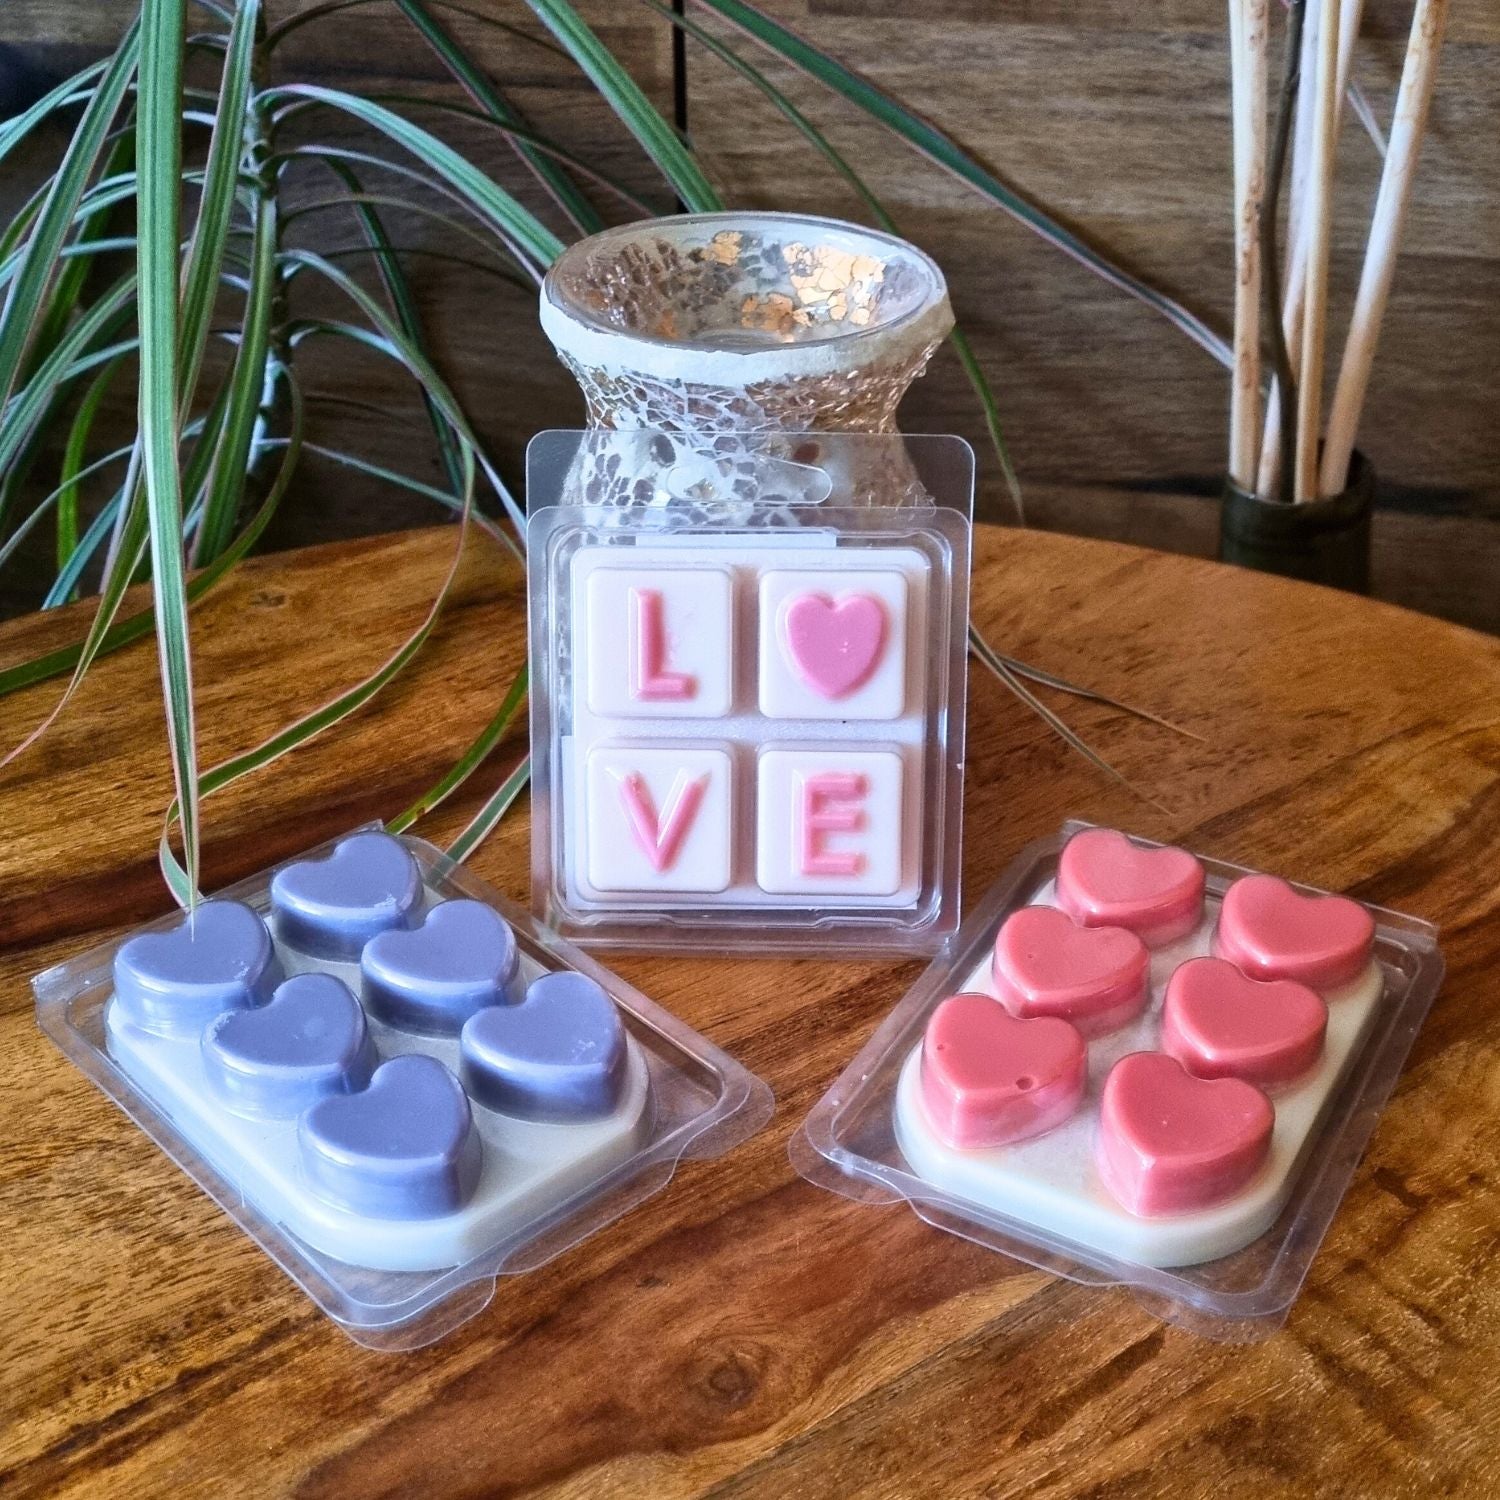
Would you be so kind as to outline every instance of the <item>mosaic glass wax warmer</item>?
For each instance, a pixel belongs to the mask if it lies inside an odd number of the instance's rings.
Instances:
[[[534,907],[585,946],[756,952],[927,952],[956,924],[972,458],[961,438],[899,436],[895,406],[952,324],[942,275],[924,254],[896,239],[832,221],[784,215],[707,215],[631,225],[581,242],[557,261],[542,292],[542,323],[588,397],[591,430],[540,434],[529,453]]]

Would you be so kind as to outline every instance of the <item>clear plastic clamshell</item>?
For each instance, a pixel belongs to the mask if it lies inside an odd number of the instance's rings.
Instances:
[[[766,953],[927,954],[957,926],[973,456],[958,437],[827,433],[685,433],[591,431],[540,433],[528,453],[534,909],[545,921],[588,948]]]
[[[1310,986],[1274,986],[1221,937],[1225,893],[1255,872],[1201,855],[1197,912],[1189,928],[1139,954],[1145,996],[1093,1029],[1079,1025],[1085,1054],[1073,1099],[1044,1117],[1041,1077],[1005,1078],[1006,1088],[1031,1090],[1034,1129],[994,1141],[979,1138],[967,1109],[984,1089],[965,1095],[941,1081],[951,1062],[930,1058],[927,1045],[957,1046],[965,1026],[1017,1010],[1011,971],[999,982],[996,943],[1006,921],[1025,907],[1061,907],[1057,873],[1064,848],[1091,825],[1073,821],[1022,851],[811,1112],[789,1148],[796,1170],[814,1183],[862,1202],[904,1201],[932,1225],[1078,1283],[1129,1287],[1157,1316],[1218,1340],[1251,1342],[1284,1323],[1443,978],[1436,928],[1418,919],[1362,903],[1335,902],[1341,915],[1374,936],[1360,972],[1309,994]],[[1172,977],[1205,962],[1218,971],[1218,1015],[1239,996],[1251,1005],[1298,1001],[1326,1014],[1326,1028],[1300,1058],[1291,1017],[1283,1049],[1288,1077],[1254,1088],[1236,1068],[1266,1067],[1279,1023],[1240,1014],[1231,1027],[1240,1057],[1192,1051],[1204,1042],[1162,1022]],[[1227,1110],[1244,1106],[1264,1131],[1236,1186],[1191,1205],[1131,1198],[1132,1189],[1152,1190],[1175,1164],[1168,1154],[1152,1157],[1152,1137],[1165,1153],[1181,1149],[1184,1173],[1233,1168],[1238,1121]],[[1320,891],[1258,875],[1256,885],[1300,920],[1318,918]],[[1037,971],[1037,938],[1067,925],[1054,912],[1007,950]],[[1178,1108],[1199,1116],[1198,1141],[1167,1140]],[[931,1027],[933,1014],[956,995],[970,1010],[948,1031]],[[1130,1119],[1116,1071],[1125,1059],[1140,1110]],[[1188,1015],[1184,977],[1167,1017]],[[1000,1092],[1002,1110],[1029,1106]],[[1131,837],[1135,852],[1164,847]]]
[[[383,1351],[422,1347],[483,1310],[501,1276],[529,1271],[592,1234],[667,1184],[680,1160],[721,1155],[762,1127],[773,1110],[769,1088],[718,1048],[427,843],[375,830],[360,830],[220,892],[189,919],[180,912],[41,973],[33,980],[39,1024],[76,1066],[125,1111],[357,1343]]]

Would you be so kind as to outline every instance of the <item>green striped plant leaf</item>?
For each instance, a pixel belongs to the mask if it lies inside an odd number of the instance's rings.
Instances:
[[[365,96],[383,104],[424,110],[477,123],[509,140],[513,145],[526,146],[542,158],[567,167],[608,192],[612,197],[642,216],[655,217],[669,211],[663,205],[645,200],[615,176],[605,172],[548,137],[523,128],[504,124],[482,110],[450,101],[398,92],[383,91]]]
[[[242,144],[247,134],[247,111],[251,95],[254,45],[260,13],[260,0],[238,0],[223,62],[217,112],[214,118],[198,208],[182,278],[180,323],[182,418],[195,388],[220,277],[231,218],[241,177]],[[174,118],[167,126],[180,143],[180,131]],[[172,254],[175,260],[177,248],[174,240]]]
[[[492,121],[511,130],[511,145],[576,229],[586,235],[604,228],[604,222],[592,202],[554,158],[515,132],[531,133],[526,119],[505,97],[481,69],[477,67],[437,18],[425,0],[396,0],[400,8],[440,60],[478,106]]]
[[[445,853],[456,863],[464,862],[501,821],[530,781],[531,758],[527,756],[518,764],[449,846]]]
[[[723,201],[703,173],[695,157],[630,76],[566,0],[526,0],[529,6],[574,60],[666,178],[687,210],[694,212],[711,212],[723,208]]]
[[[307,742],[361,708],[412,662],[432,633],[445,606],[462,559],[473,502],[475,454],[466,441],[463,448],[464,476],[464,506],[456,531],[455,549],[447,574],[423,622],[379,668],[352,687],[249,750],[207,770],[193,787],[194,799],[204,797],[265,766]],[[196,874],[184,861],[179,863],[171,847],[172,827],[181,818],[182,802],[177,798],[168,810],[159,844],[159,863],[170,890],[181,905],[191,906],[196,897]]]
[[[65,471],[64,477],[57,487],[35,505],[0,547],[0,566],[4,565],[25,539],[42,521],[55,504],[60,504],[66,493],[83,479],[128,456],[133,451],[133,444],[126,444],[85,465]]]
[[[277,249],[277,206],[273,198],[264,195],[256,198],[249,278],[238,347],[227,385],[227,403],[222,432],[215,439],[213,463],[207,475],[202,519],[194,542],[193,559],[200,564],[214,560],[229,543],[244,495],[246,476],[251,466],[251,452],[272,367],[270,357],[273,311],[278,291]]]
[[[341,290],[361,310],[370,327],[322,321],[305,327],[337,332],[400,361],[429,395],[454,432],[473,453],[515,527],[517,541],[507,541],[518,559],[524,560],[521,550],[525,535],[525,515],[486,454],[455,397],[421,350],[406,337],[399,325],[364,288],[326,259],[306,250],[294,249],[283,252],[281,260],[314,270]]]
[[[45,292],[57,266],[58,256],[127,88],[136,71],[141,48],[138,24],[132,24],[93,92],[30,233],[0,315],[0,409],[6,406],[20,378],[31,340],[45,308]]]
[[[59,570],[66,569],[79,544],[78,490],[81,480],[96,469],[96,465],[85,466],[84,461],[89,438],[104,398],[123,367],[125,356],[121,355],[113,359],[98,372],[80,402],[69,430],[60,472],[61,481],[57,491],[56,557]],[[127,445],[120,452],[127,455],[133,445]]]
[[[399,258],[395,253],[381,217],[374,206],[361,200],[363,191],[360,181],[349,167],[341,162],[329,161],[329,169],[345,183],[355,203],[355,212],[373,256],[392,311],[404,335],[428,362],[432,362],[418,305]],[[419,396],[435,439],[450,489],[456,493],[461,485],[462,468],[457,438],[424,384],[419,389]]]
[[[499,31],[528,46],[566,57],[566,53],[552,41],[494,15],[485,13],[451,0],[433,0],[432,9],[464,17],[492,29]],[[268,54],[281,44],[286,37],[310,23],[337,13],[374,4],[385,5],[389,0],[324,0],[290,16],[269,29],[265,49]]]
[[[850,101],[935,164],[943,168],[1102,279],[1152,308],[1228,368],[1233,354],[1226,340],[1196,315],[1158,289],[1136,277],[1066,227],[1029,198],[1000,179],[946,133],[859,74],[825,54],[789,28],[744,0],[693,0],[769,50],[776,53],[821,84]]]
[[[400,814],[386,822],[386,827],[394,833],[403,831],[442,803],[472,775],[504,737],[526,699],[528,684],[528,669],[524,665],[517,674],[494,716],[447,774]]]
[[[10,464],[60,386],[81,376],[100,361],[99,356],[113,357],[107,349],[94,348],[92,361],[87,352],[98,338],[107,337],[127,315],[137,288],[137,276],[128,273],[74,322],[22,388],[9,401],[0,413],[0,471]]]
[[[457,514],[462,511],[462,493],[446,491],[347,452],[311,442],[304,442],[304,451],[316,454],[342,466],[350,468],[410,493],[432,500]],[[509,538],[494,521],[476,509],[471,512],[470,524],[501,546],[509,548]],[[273,444],[285,441],[274,439]]]
[[[562,252],[563,243],[517,200],[434,134],[402,118],[386,107],[356,95],[312,85],[281,85],[262,91],[261,100],[268,105],[280,100],[312,100],[345,113],[376,129],[422,161],[466,198],[501,234],[524,249],[535,261],[546,266]]]
[[[56,86],[25,110],[0,124],[0,163],[34,129],[53,113],[90,98],[93,86],[109,68],[111,60],[106,58],[90,65]]]
[[[178,796],[186,878],[196,888],[199,854],[196,738],[188,626],[178,445],[179,307],[179,236],[181,181],[180,91],[185,25],[185,0],[143,0],[139,95],[138,293],[140,332],[139,420],[156,626],[170,749]]]
[[[133,476],[128,478],[114,504],[123,508],[128,500],[127,520],[115,562],[106,575],[105,585],[88,638],[80,645],[68,646],[0,672],[0,694],[73,669],[74,675],[64,693],[42,724],[0,761],[0,768],[19,755],[55,721],[95,658],[149,636],[154,626],[153,608],[114,624],[128,581],[145,550],[147,537],[140,487]],[[296,467],[302,445],[302,405],[293,384],[291,437],[282,440],[287,450],[278,473],[258,511],[229,549],[187,581],[187,598],[190,605],[202,598],[248,554],[272,519]],[[97,519],[79,550],[100,540],[93,532],[106,530],[112,511],[107,507]]]

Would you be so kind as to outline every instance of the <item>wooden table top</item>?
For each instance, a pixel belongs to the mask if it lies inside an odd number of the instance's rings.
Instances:
[[[984,530],[977,546],[973,615],[993,642],[1035,664],[1152,707],[1207,737],[1205,744],[1081,703],[1071,719],[1166,812],[1145,804],[1086,766],[982,670],[971,676],[966,888],[980,893],[1022,844],[1077,814],[1391,905],[1440,923],[1450,976],[1285,1330],[1255,1347],[1211,1344],[1157,1323],[1124,1292],[1072,1286],[925,1226],[904,1207],[861,1207],[807,1185],[788,1166],[787,1136],[915,976],[916,964],[630,959],[619,970],[769,1080],[778,1108],[769,1128],[724,1159],[686,1164],[666,1191],[538,1272],[502,1281],[488,1310],[432,1348],[396,1356],[357,1349],[39,1033],[33,1021],[30,974],[168,907],[153,857],[169,786],[153,652],[142,646],[99,664],[51,734],[0,778],[0,1051],[9,1071],[0,1099],[0,1491],[11,1496],[681,1496],[1219,1495],[1299,1489],[1351,1496],[1500,1492],[1500,1200],[1491,1189],[1500,1160],[1500,642],[1388,607],[1173,556],[1050,535]],[[393,814],[434,781],[490,715],[524,652],[521,580],[481,538],[471,545],[453,606],[418,664],[370,710],[206,804],[205,888],[226,883],[370,818]],[[420,619],[450,557],[454,532],[434,530],[251,561],[194,616],[204,764],[249,746],[375,666]],[[471,860],[477,872],[524,900],[529,826],[523,805]],[[78,608],[0,628],[0,662],[77,637]],[[522,749],[521,733],[422,833],[449,838]],[[0,701],[0,744],[16,743],[56,697],[55,683]]]

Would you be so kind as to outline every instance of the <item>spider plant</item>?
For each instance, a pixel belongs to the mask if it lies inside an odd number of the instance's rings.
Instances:
[[[58,716],[94,660],[155,632],[177,794],[160,838],[161,869],[180,902],[196,899],[201,799],[307,741],[365,704],[416,658],[444,607],[453,569],[420,627],[372,674],[235,759],[200,771],[195,748],[189,613],[258,544],[310,451],[363,471],[455,516],[454,565],[471,530],[520,556],[521,509],[432,357],[402,252],[387,229],[392,210],[433,216],[500,277],[533,291],[566,239],[672,206],[706,212],[726,205],[691,149],[566,0],[525,0],[538,27],[493,0],[326,0],[276,18],[266,0],[195,0],[209,27],[189,34],[189,0],[144,0],[117,48],[0,126],[0,164],[45,120],[77,116],[58,165],[0,237],[0,566],[40,527],[55,534],[56,570],[45,608],[94,592],[93,623],[76,643],[0,669],[0,693],[59,676],[67,681],[43,723],[5,758],[22,753]],[[953,139],[743,0],[698,0],[685,16],[657,0],[636,0],[760,90],[885,228],[898,228],[859,174],[737,44],[771,52],[869,113],[902,141],[1109,281],[1152,306],[1224,362],[1224,341],[1168,298],[1137,280],[982,166]],[[298,29],[375,2],[392,5],[453,77],[456,97],[440,109],[488,123],[545,191],[551,207],[538,213],[396,101],[300,82],[281,67],[281,46]],[[585,75],[663,179],[662,202],[649,202],[534,128],[454,35],[451,12],[563,54]],[[319,448],[308,436],[299,354],[325,343],[371,351],[412,376],[442,464],[442,486],[385,469],[357,453]],[[313,172],[325,177],[361,231],[363,267],[294,236],[288,192]],[[524,702],[524,672],[459,763],[389,825],[401,829],[443,801],[487,760]],[[976,638],[979,657],[1086,755],[1104,765],[1027,687],[1027,680],[1111,702],[1001,656]],[[505,776],[450,851],[467,856],[526,785],[525,761]],[[961,331],[952,336],[1019,508],[993,396]],[[95,432],[111,394],[133,389],[139,418],[132,441],[102,453]],[[342,316],[302,311],[307,283],[338,295]],[[121,615],[129,584],[150,579],[152,607]],[[41,477],[61,433],[62,460]],[[347,145],[351,122],[364,134],[359,150]]]

